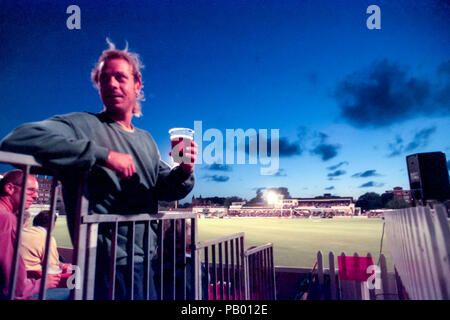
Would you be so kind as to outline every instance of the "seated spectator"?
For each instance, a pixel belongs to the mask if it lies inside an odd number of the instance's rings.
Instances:
[[[20,170],[14,170],[6,173],[0,183],[0,300],[8,298],[11,279],[11,272],[13,265],[14,248],[16,240],[17,230],[17,219],[16,215],[19,211],[22,188],[23,172]],[[27,279],[25,265],[21,256],[19,256],[16,278],[16,286],[14,294],[14,299],[28,299],[39,291],[40,285],[40,280]],[[27,210],[36,199],[38,187],[36,178],[30,175],[26,184],[25,210]],[[47,288],[55,288],[60,280],[60,275],[51,274],[47,278]],[[68,299],[68,292],[61,296],[54,296],[63,299]]]
[[[33,221],[33,227],[23,229],[22,238],[21,255],[24,261],[27,271],[35,271],[42,272],[42,266],[44,262],[45,247],[46,245],[47,230],[51,217],[51,211],[45,210],[36,215]],[[70,264],[65,264],[60,262],[59,255],[55,238],[52,235],[50,245],[50,252],[48,265],[57,265],[64,273],[70,266]],[[57,216],[55,216],[55,220],[52,224],[52,230],[54,229],[56,222]]]

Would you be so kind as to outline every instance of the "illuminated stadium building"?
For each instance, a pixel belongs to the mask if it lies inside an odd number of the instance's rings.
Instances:
[[[292,217],[317,216],[351,216],[360,214],[359,208],[355,208],[353,197],[333,197],[326,193],[323,197],[311,198],[301,198],[279,199],[271,203],[257,203],[233,202],[228,211],[228,215],[233,216],[269,216]]]
[[[319,215],[323,214],[336,215],[358,215],[360,211],[359,208],[355,208],[353,197],[333,197],[324,195],[324,197],[316,198],[303,198],[283,199],[283,209],[294,209],[294,214],[306,214]]]

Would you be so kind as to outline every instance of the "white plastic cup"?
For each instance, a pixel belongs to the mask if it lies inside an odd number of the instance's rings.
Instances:
[[[175,163],[190,163],[191,159],[184,156],[184,150],[186,146],[190,146],[194,138],[194,130],[187,128],[171,128],[169,132],[171,143],[172,150],[171,155]]]
[[[56,264],[52,264],[48,266],[47,274],[58,274],[62,273],[62,269],[57,265]]]

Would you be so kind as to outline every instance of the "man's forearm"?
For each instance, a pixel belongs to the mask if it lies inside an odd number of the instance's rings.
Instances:
[[[88,168],[92,166],[97,162],[102,162],[106,165],[106,160],[108,153],[108,149],[97,146],[89,140],[77,139],[70,127],[63,123],[50,120],[24,124],[13,131],[4,138],[0,144],[0,150],[27,154],[35,156],[38,160],[50,165],[63,167],[67,166],[83,168]]]

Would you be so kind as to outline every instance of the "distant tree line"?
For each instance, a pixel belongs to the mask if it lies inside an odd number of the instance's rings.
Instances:
[[[245,201],[247,200],[236,196],[224,197],[220,197],[214,196],[216,197],[203,197],[201,198],[202,202],[207,203],[211,203],[211,205],[222,206],[229,207],[232,203],[233,202],[240,202]],[[191,203],[186,202],[188,203],[179,204],[178,207],[181,208],[187,208],[191,206]]]
[[[359,197],[355,204],[356,207],[360,207],[362,211],[386,208],[387,209],[396,209],[407,208],[411,206],[407,203],[404,199],[394,199],[394,195],[391,193],[384,193],[380,195],[374,192],[367,192]]]

